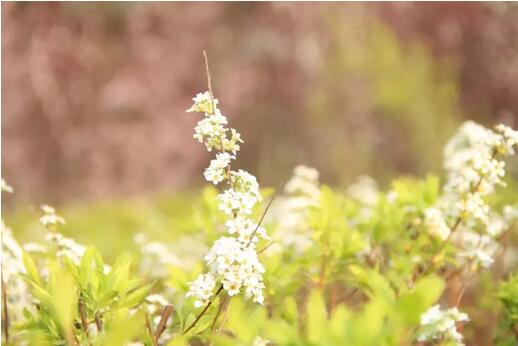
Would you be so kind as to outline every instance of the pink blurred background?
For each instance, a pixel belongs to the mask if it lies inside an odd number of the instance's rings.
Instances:
[[[2,175],[16,190],[17,201],[58,203],[179,190],[202,184],[202,168],[207,165],[208,155],[191,137],[198,116],[184,113],[195,93],[206,89],[202,50],[208,51],[215,93],[224,111],[245,140],[238,164],[256,174],[264,185],[275,185],[288,177],[294,164],[305,163],[319,168],[324,182],[345,186],[359,174],[369,174],[384,182],[400,174],[421,174],[430,170],[440,173],[441,147],[463,119],[473,119],[488,125],[500,122],[518,126],[518,5],[510,3],[121,3],[2,3]]]

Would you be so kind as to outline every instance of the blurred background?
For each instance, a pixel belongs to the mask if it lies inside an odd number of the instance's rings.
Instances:
[[[37,223],[42,202],[55,205],[69,220],[65,231],[87,244],[94,244],[107,253],[133,245],[131,235],[144,231],[158,238],[171,237],[175,229],[191,230],[195,197],[204,182],[202,172],[211,156],[191,137],[199,115],[185,113],[196,93],[207,89],[202,49],[208,51],[215,93],[224,112],[245,140],[236,165],[255,174],[263,186],[274,186],[289,179],[294,166],[302,163],[319,169],[322,182],[345,188],[360,175],[372,175],[384,189],[395,176],[406,175],[441,174],[442,147],[461,122],[470,118],[489,126],[501,122],[518,127],[518,5],[510,3],[100,3],[22,3],[2,3],[2,177],[15,188],[15,194],[3,195],[3,217],[21,240],[34,240],[43,234]],[[509,176],[518,177],[516,161],[508,167]]]
[[[88,3],[2,2],[2,97],[1,145],[2,176],[15,190],[14,194],[2,194],[2,216],[20,241],[41,241],[45,233],[37,221],[42,203],[54,204],[67,221],[63,231],[85,245],[96,245],[110,261],[122,250],[136,247],[133,237],[143,231],[150,239],[171,240],[186,233],[201,237],[199,188],[205,184],[202,173],[211,156],[191,137],[199,115],[185,113],[195,93],[207,90],[202,49],[208,51],[214,90],[222,109],[245,140],[236,165],[256,175],[262,186],[275,186],[290,179],[294,165],[305,164],[319,169],[322,182],[345,188],[360,175],[369,174],[385,189],[393,178],[403,175],[441,174],[442,146],[464,120],[472,119],[489,127],[500,122],[518,128],[518,3],[273,3],[261,2],[233,3],[93,2]],[[496,317],[478,316],[481,336]],[[518,161],[508,164],[508,175],[518,181]],[[518,185],[512,182],[506,191],[508,200],[516,199]],[[182,242],[177,249],[191,251]]]
[[[317,167],[324,182],[340,186],[349,184],[358,174],[369,174],[384,184],[399,174],[439,173],[442,147],[461,121],[469,118],[490,126],[498,122],[518,126],[518,5],[510,3],[320,3],[26,3],[2,3],[2,176],[16,189],[9,206],[46,203],[61,204],[183,190],[203,184],[202,170],[207,164],[209,155],[191,137],[198,116],[184,113],[195,93],[207,89],[202,50],[208,51],[215,93],[223,110],[245,139],[238,165],[256,174],[263,185],[275,186],[288,178],[294,165],[301,163]]]

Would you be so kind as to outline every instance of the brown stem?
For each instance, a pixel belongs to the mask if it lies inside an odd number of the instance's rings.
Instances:
[[[183,334],[185,335],[186,334],[196,325],[201,318],[206,312],[210,306],[211,306],[215,299],[223,289],[223,285],[222,283],[215,294],[214,298],[208,302],[204,309],[203,309],[197,317],[191,324],[184,332]]]
[[[2,314],[3,325],[2,325],[6,343],[8,344],[9,342],[9,316],[7,302],[7,292],[6,287],[3,276],[3,269],[1,272],[1,279],[2,297],[2,301],[3,305]]]
[[[264,252],[273,245],[276,243],[273,241],[272,241],[266,245],[266,246],[259,250],[257,252],[258,255],[263,253]]]
[[[149,321],[149,315],[146,314],[146,328],[148,331],[148,333],[152,342],[152,345],[154,346],[158,346],[156,341],[154,337],[154,333],[151,325]]]
[[[256,233],[258,229],[262,223],[271,205],[275,199],[278,193],[278,192],[282,186],[282,182],[274,193],[271,198],[268,204],[262,214],[260,219],[255,228],[254,231],[251,236],[249,241],[246,246],[247,248],[251,244]]]
[[[79,299],[78,308],[79,306],[79,311],[80,315],[81,325],[86,335],[88,336],[88,325],[86,313],[84,303],[82,299]]]
[[[211,77],[208,60],[208,57],[205,50],[203,50],[203,52],[205,63],[207,79],[208,86],[209,92],[211,99],[212,109],[214,115],[215,112],[215,105],[214,101],[212,88],[211,81]]]
[[[100,314],[96,314],[95,317],[95,323],[98,331],[101,332],[103,328],[102,325],[102,321],[100,316],[98,315]]]
[[[158,341],[163,332],[165,331],[167,322],[169,318],[173,311],[173,307],[170,305],[166,305],[162,311],[160,321],[156,331],[154,335],[155,343],[158,344]]]

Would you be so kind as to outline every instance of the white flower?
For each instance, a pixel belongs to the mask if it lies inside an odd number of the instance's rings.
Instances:
[[[214,289],[216,285],[216,282],[214,278],[211,274],[200,274],[197,279],[190,283],[190,289],[186,296],[195,298],[195,307],[200,307],[206,304],[214,294]]]
[[[465,257],[471,260],[473,260],[476,265],[481,267],[488,268],[494,263],[494,259],[486,252],[481,249],[477,249],[475,250],[470,250],[463,252],[458,255],[461,257]]]
[[[214,109],[213,108],[218,105],[218,100],[214,98],[213,100],[209,91],[203,93],[199,93],[193,98],[194,104],[190,108],[185,111],[188,112],[199,112],[209,114],[213,114]]]
[[[511,223],[518,219],[518,206],[505,205],[503,209],[503,217],[504,219],[507,223]]]
[[[236,191],[233,189],[228,189],[218,196],[219,202],[219,209],[223,211],[226,215],[236,215],[240,213],[248,214],[252,214],[252,209],[255,204],[258,200],[255,196],[249,193]]]
[[[264,239],[269,239],[264,228],[259,226],[250,219],[240,216],[237,217],[226,222],[228,229],[229,234],[236,234],[238,241],[246,245],[252,242],[254,243],[258,241],[260,237]]]
[[[502,137],[498,147],[497,146],[497,150],[505,155],[514,155],[515,151],[515,147],[518,143],[518,131],[516,131],[511,128],[501,124],[495,127],[496,131],[501,134]]]
[[[356,178],[354,183],[350,185],[347,189],[347,195],[357,200],[366,206],[370,207],[375,205],[378,201],[380,192],[379,192],[377,183],[371,176],[363,175]]]
[[[205,170],[204,175],[206,180],[215,184],[216,185],[225,179],[225,171],[233,157],[229,153],[223,152],[225,153],[218,153],[215,159],[211,160],[209,167]]]
[[[253,341],[252,346],[267,346],[271,344],[271,342],[270,341],[259,336],[257,336]]]
[[[455,345],[462,345],[463,336],[456,330],[456,322],[462,322],[469,321],[468,315],[459,311],[457,308],[451,308],[445,311],[441,310],[439,305],[435,305],[420,316],[421,328],[418,335],[418,341],[423,342],[427,341],[440,340],[448,341]]]
[[[61,233],[55,232],[51,232],[46,235],[46,239],[51,242],[55,244],[57,250],[56,254],[58,258],[68,257],[73,262],[76,264],[79,264],[84,253],[86,249],[83,245],[76,243],[73,239],[65,237]]]
[[[62,216],[57,215],[54,208],[48,205],[42,205],[41,207],[45,214],[39,219],[41,224],[42,224],[46,227],[55,226],[58,224],[65,224],[65,220]]]
[[[262,275],[264,268],[259,261],[255,248],[251,245],[249,246],[232,237],[223,237],[217,240],[205,258],[211,272],[218,280],[222,282],[224,288],[230,296],[237,295],[243,287],[245,290],[245,297],[262,304],[264,300],[262,293],[262,289],[264,285],[262,281]]]
[[[428,208],[424,210],[425,216],[424,222],[428,231],[431,235],[436,236],[443,240],[447,240],[450,235],[451,231],[447,225],[442,212],[440,209],[431,207],[433,208]]]
[[[27,285],[27,281],[22,278],[26,272],[22,258],[22,250],[19,244],[13,236],[11,230],[4,225],[3,220],[0,225],[1,233],[2,275],[3,282],[2,283],[2,289],[9,293],[7,297],[9,310],[9,317],[12,322],[20,322],[25,319],[23,311],[27,309],[32,310],[31,306],[33,302],[31,298],[29,288]]]
[[[259,185],[256,178],[245,170],[230,171],[230,163],[236,153],[240,148],[239,143],[243,142],[239,133],[234,129],[226,127],[228,120],[217,107],[218,101],[212,98],[209,92],[197,95],[194,99],[194,104],[187,112],[196,111],[205,113],[205,118],[199,121],[195,128],[194,138],[205,145],[208,151],[216,150],[218,152],[204,173],[205,179],[216,185],[227,179],[230,187],[218,196],[218,208],[233,218],[226,223],[229,233],[236,236],[219,238],[204,258],[210,270],[209,273],[200,275],[196,280],[190,283],[190,289],[186,296],[195,296],[195,306],[199,307],[208,303],[214,294],[214,289],[217,285],[223,288],[230,297],[244,292],[245,297],[261,304],[265,301],[262,292],[264,286],[262,276],[264,268],[259,261],[255,248],[255,244],[260,237],[268,239],[265,229],[260,227],[242,214],[251,214],[255,203],[261,200]]]
[[[216,114],[206,117],[199,121],[195,127],[195,133],[192,137],[196,139],[201,143],[205,143],[206,147],[209,152],[214,149],[218,150],[222,150],[222,144],[223,138],[226,138],[227,129],[225,126],[228,122],[227,118],[218,111],[217,110]]]
[[[306,196],[317,199],[320,193],[318,185],[319,173],[316,169],[302,165],[299,165],[294,168],[294,172],[292,177],[286,184],[284,188],[285,192],[293,195],[298,194]]]
[[[460,201],[457,205],[460,211],[464,213],[465,217],[473,217],[474,219],[478,219],[483,222],[487,224],[489,216],[489,207],[482,199],[479,193],[468,193],[464,200]]]
[[[2,192],[6,191],[4,192],[12,193],[14,191],[12,187],[6,183],[2,178],[0,184],[0,189]]]
[[[256,177],[245,171],[240,169],[236,172],[232,170],[231,174],[234,186],[234,190],[238,192],[250,194],[259,201],[261,200],[261,197],[259,189],[259,185],[257,181]]]

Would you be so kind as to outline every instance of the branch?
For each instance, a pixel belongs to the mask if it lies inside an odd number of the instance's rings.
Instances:
[[[3,276],[3,269],[1,272],[1,279],[2,299],[2,303],[3,307],[2,311],[3,329],[5,337],[5,341],[8,345],[9,341],[9,318],[7,302],[7,294],[6,287]]]
[[[160,321],[156,331],[154,335],[155,343],[158,344],[158,341],[163,332],[165,331],[167,322],[169,318],[173,311],[173,307],[170,305],[166,305],[162,311]]]
[[[275,191],[265,209],[262,214],[260,219],[255,228],[254,231],[251,236],[249,241],[246,246],[246,247],[250,246],[255,235],[262,222],[268,211],[271,205],[275,199],[278,193],[278,192],[282,187],[283,183],[281,181],[281,183]]]
[[[154,333],[152,329],[151,325],[149,321],[149,316],[150,315],[146,314],[146,329],[147,329],[153,346],[158,346],[154,337]]]
[[[191,324],[184,332],[183,334],[185,335],[186,334],[194,327],[212,304],[217,296],[220,294],[223,289],[223,285],[222,283],[215,294],[213,299],[209,301],[205,307],[197,317]]]

